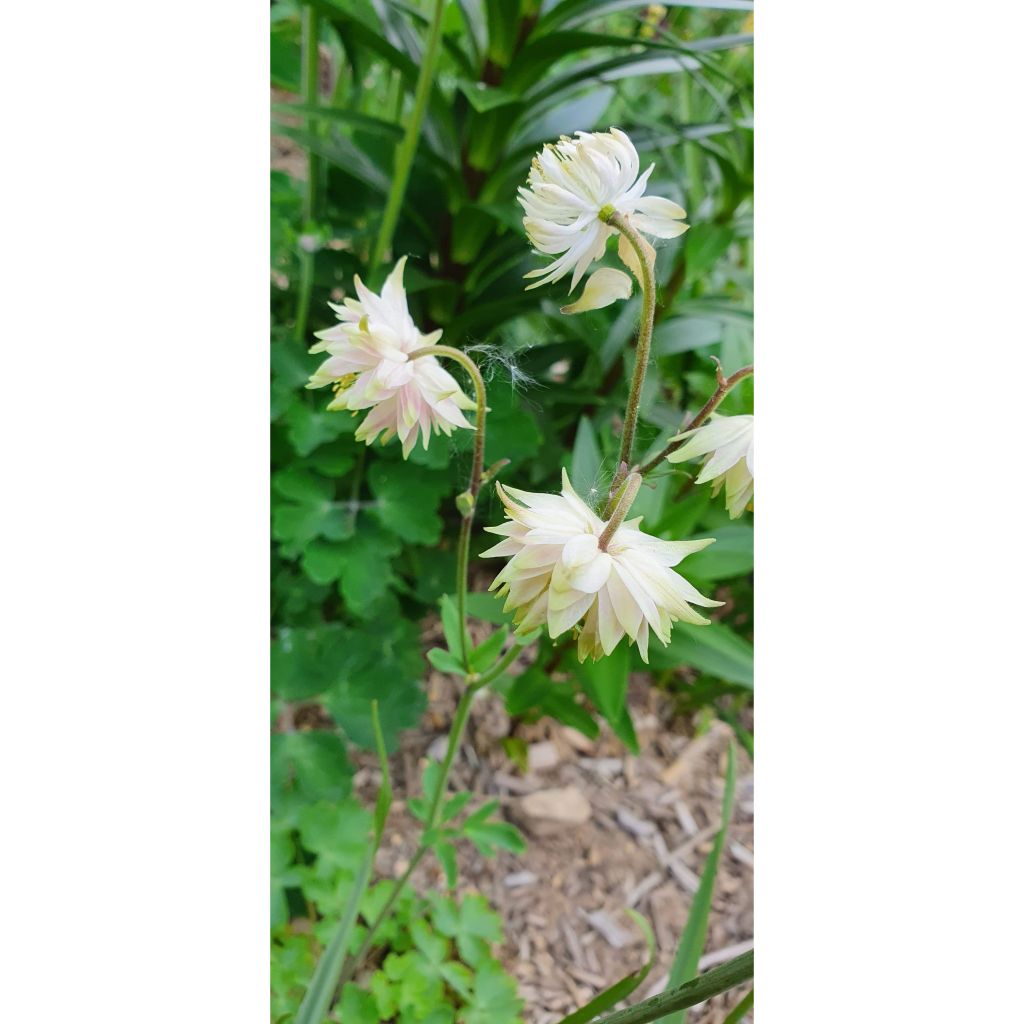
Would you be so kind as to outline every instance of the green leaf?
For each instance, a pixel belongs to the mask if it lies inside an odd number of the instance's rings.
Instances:
[[[505,612],[502,608],[503,600],[492,593],[480,592],[467,594],[466,601],[467,614],[495,625],[509,624],[512,620],[512,612]]]
[[[368,481],[377,501],[373,510],[382,525],[408,543],[432,545],[438,543],[443,523],[436,511],[442,496],[451,492],[452,486],[448,473],[439,473],[411,463],[395,463],[379,460],[370,467]]]
[[[382,779],[375,804],[374,817],[375,843],[379,847],[392,801],[392,792],[386,747],[379,717],[379,703],[376,699],[371,704],[371,714],[379,766],[382,774]]]
[[[455,940],[461,959],[470,966],[479,969],[482,961],[490,955],[490,943],[502,941],[501,917],[490,909],[484,897],[477,894],[466,895],[459,904],[436,893],[429,893],[427,898],[431,901],[435,926],[442,934]]]
[[[448,595],[443,595],[440,601],[440,610],[444,635],[449,650],[456,660],[461,662],[463,655],[463,640],[461,622],[458,612],[456,599]]]
[[[521,0],[484,0],[486,13],[487,29],[487,55],[490,61],[500,67],[507,67],[515,50],[520,27]]]
[[[667,988],[674,988],[696,977],[699,962],[706,940],[715,880],[732,813],[735,784],[735,747],[730,743],[722,809],[722,824],[706,861],[673,962]],[[682,1010],[666,1018],[667,1024],[685,1024],[686,1012]]]
[[[321,445],[335,440],[345,434],[353,433],[356,428],[356,422],[349,416],[341,415],[338,411],[331,412],[315,409],[305,402],[297,401],[288,408],[285,416],[287,436],[297,454],[304,457],[309,455]]]
[[[473,795],[470,791],[464,791],[456,794],[446,802],[441,815],[441,823],[447,823],[456,817],[471,799]]]
[[[714,535],[715,543],[687,558],[680,568],[684,576],[709,581],[714,581],[746,575],[754,570],[754,534],[753,527],[746,523],[717,527],[712,534],[698,534],[691,539],[699,539],[703,536]]]
[[[281,628],[271,646],[271,691],[289,702],[304,700],[329,690],[338,678],[337,662],[342,655],[350,633],[339,624],[331,623],[308,629]]]
[[[497,86],[489,86],[483,82],[460,79],[457,84],[461,92],[466,96],[474,110],[480,113],[484,113],[497,108],[520,103],[522,98],[516,93]]]
[[[549,682],[549,688],[540,703],[542,710],[564,724],[575,729],[590,739],[596,739],[600,733],[599,726],[593,718],[575,699],[570,689],[564,686],[552,686]]]
[[[272,798],[276,806],[281,803],[287,806],[318,800],[337,801],[347,796],[351,790],[352,766],[347,755],[344,742],[335,732],[321,731],[278,733],[271,736],[271,770]]]
[[[749,689],[753,687],[753,646],[722,623],[712,622],[706,625],[674,624],[671,641],[667,648],[652,644],[650,650],[650,667],[657,671],[689,665],[718,678]]]
[[[653,933],[647,921],[639,914],[632,910],[626,910],[644,934],[647,945],[647,959],[641,968],[627,975],[611,986],[600,993],[592,1000],[582,1007],[561,1020],[558,1024],[587,1024],[600,1014],[624,999],[643,983],[650,971],[656,959],[656,945]]]
[[[508,630],[505,626],[493,632],[485,641],[471,651],[470,662],[474,671],[481,672],[490,667],[497,659],[508,636]]]
[[[711,319],[685,316],[681,316],[666,321],[658,325],[655,331],[653,346],[655,356],[660,357],[710,346],[721,341],[723,329],[721,322]]]
[[[448,962],[440,966],[440,973],[449,986],[464,1000],[470,999],[473,985],[473,972],[463,964],[456,962]]]
[[[516,983],[493,958],[487,957],[478,963],[473,989],[472,1000],[460,1015],[460,1024],[519,1024],[519,1014],[523,1005],[516,993]]]
[[[376,843],[368,844],[337,929],[319,961],[295,1019],[295,1024],[322,1024],[339,982],[349,942],[350,934],[355,923],[360,902],[368,884],[376,849]]]
[[[520,716],[529,709],[541,705],[549,691],[552,685],[547,676],[538,667],[533,666],[514,678],[505,696],[507,712],[513,716]]]
[[[343,986],[340,1004],[340,1017],[348,1024],[377,1024],[380,1020],[375,999],[372,994],[366,992],[353,983],[349,982]]]
[[[448,887],[453,889],[457,883],[458,875],[456,848],[450,841],[444,840],[434,844],[433,849],[443,869]]]
[[[465,834],[470,840],[485,857],[493,856],[497,847],[520,855],[526,851],[526,844],[520,832],[512,824],[505,822],[483,822],[464,827]]]
[[[427,653],[427,657],[431,664],[440,671],[465,677],[466,672],[459,660],[448,650],[441,648],[432,648]]]
[[[357,536],[331,546],[330,552],[324,553],[321,564],[327,567],[327,558],[337,558],[339,567],[339,589],[350,611],[357,615],[365,615],[372,611],[374,605],[388,590],[392,580],[390,559],[400,551],[401,543],[397,537],[384,531],[371,522],[361,520]]]
[[[595,662],[589,661],[574,667],[574,673],[580,678],[585,690],[619,737],[633,754],[639,754],[639,749],[626,702],[631,656],[629,648],[621,643],[611,654]]]
[[[577,427],[572,454],[570,477],[574,489],[585,499],[592,491],[596,491],[599,480],[602,461],[601,453],[597,438],[590,419],[585,415],[580,417]]]

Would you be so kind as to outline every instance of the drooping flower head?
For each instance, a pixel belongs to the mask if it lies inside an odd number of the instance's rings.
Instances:
[[[607,240],[619,231],[602,220],[599,213],[608,207],[628,217],[631,225],[643,234],[668,239],[682,234],[689,227],[682,222],[686,213],[679,205],[665,198],[643,195],[654,164],[640,175],[638,153],[627,135],[615,127],[606,132],[577,132],[574,139],[563,136],[558,143],[548,144],[534,157],[528,179],[528,187],[519,189],[519,201],[525,212],[523,224],[536,253],[557,257],[551,264],[527,273],[526,278],[539,277],[528,289],[557,281],[572,271],[571,293],[592,262],[603,257]],[[627,276],[615,271],[625,282],[609,277],[610,271],[594,284],[601,292],[613,295],[607,302],[596,301],[584,308],[594,308],[625,296],[614,293],[632,285]],[[619,256],[632,270],[637,264],[631,245],[620,237]]]
[[[575,493],[563,469],[563,489],[559,495],[533,493],[495,484],[509,521],[487,529],[505,539],[482,554],[486,557],[512,557],[490,586],[506,597],[505,610],[513,610],[520,635],[545,624],[553,639],[582,621],[577,644],[580,658],[610,655],[624,635],[635,642],[646,663],[650,631],[667,645],[674,620],[702,624],[708,621],[691,607],[691,603],[708,608],[722,603],[706,598],[671,568],[686,556],[707,546],[713,539],[669,543],[640,531],[641,516],[621,523],[602,551],[599,541],[607,525]]]
[[[679,462],[704,455],[708,456],[697,478],[696,483],[713,482],[712,494],[716,496],[724,485],[726,494],[726,506],[732,519],[738,518],[753,499],[753,435],[754,417],[750,415],[717,416],[693,430],[684,432],[671,439],[675,441],[690,438],[684,445],[666,457],[668,461]]]
[[[346,298],[343,305],[330,304],[341,322],[315,334],[320,340],[310,351],[328,353],[329,357],[310,378],[307,388],[334,386],[335,396],[327,408],[331,410],[371,410],[356,431],[355,438],[370,444],[380,435],[384,444],[397,435],[402,443],[403,456],[407,458],[420,435],[426,449],[432,432],[450,435],[454,427],[474,429],[460,410],[476,406],[432,354],[409,360],[409,353],[438,343],[443,331],[438,330],[423,336],[409,314],[403,282],[406,257],[402,257],[386,280],[379,296],[367,289],[357,275],[354,279],[358,299]]]

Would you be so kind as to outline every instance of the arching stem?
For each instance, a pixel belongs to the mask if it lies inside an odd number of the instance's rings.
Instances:
[[[721,403],[732,388],[743,379],[753,374],[755,368],[751,365],[744,367],[726,378],[720,364],[716,358],[717,368],[717,386],[715,391],[689,424],[684,425],[681,430],[685,432],[691,431],[702,425]],[[685,438],[670,443],[637,470],[643,477],[655,468],[669,455],[676,451],[685,443]]]
[[[476,402],[476,414],[474,452],[469,486],[456,500],[462,519],[457,550],[457,601],[462,651],[458,653],[464,668],[469,671],[469,642],[466,611],[468,580],[469,547],[477,497],[482,483],[485,440],[486,412],[486,388],[481,374],[475,362],[463,351],[443,344],[421,348],[409,354],[410,360],[425,356],[446,357],[454,360],[464,367],[474,383]]]
[[[641,272],[642,306],[637,338],[635,366],[626,408],[618,461],[619,467],[611,486],[611,491],[615,490],[625,477],[622,465],[630,466],[638,416],[640,399],[650,355],[653,334],[655,307],[655,284],[654,263],[649,246],[623,215],[613,210],[601,212],[601,219],[616,229],[625,237],[636,253]]]

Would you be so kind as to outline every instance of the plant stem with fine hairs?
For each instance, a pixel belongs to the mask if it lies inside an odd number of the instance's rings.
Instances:
[[[653,334],[655,307],[655,286],[654,264],[649,254],[651,249],[623,215],[611,209],[609,213],[601,212],[601,219],[619,231],[628,241],[636,253],[641,272],[642,306],[637,336],[636,361],[628,398],[618,460],[619,468],[612,483],[611,492],[616,489],[626,474],[621,465],[630,466],[641,393],[649,360]]]
[[[703,424],[721,403],[732,388],[740,381],[754,373],[753,365],[744,367],[727,377],[723,373],[721,365],[717,360],[717,386],[715,391],[690,422],[681,429],[687,432],[691,431]],[[670,443],[636,471],[643,476],[655,468],[669,455],[676,451],[685,443],[685,438]]]
[[[457,501],[462,517],[457,552],[457,600],[462,650],[460,656],[464,669],[469,670],[469,648],[466,609],[466,598],[468,586],[468,568],[471,533],[477,498],[482,483],[485,439],[486,401],[486,389],[481,373],[473,360],[461,350],[446,345],[435,345],[416,350],[409,355],[410,360],[423,356],[440,356],[453,359],[465,368],[473,381],[477,402],[473,462],[468,490],[458,496]]]

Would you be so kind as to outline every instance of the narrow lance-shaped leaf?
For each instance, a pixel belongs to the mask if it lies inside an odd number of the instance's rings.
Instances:
[[[599,1014],[611,1008],[617,1003],[624,999],[643,983],[650,971],[656,959],[656,950],[654,936],[648,923],[641,915],[631,909],[627,911],[643,933],[647,944],[648,955],[645,964],[639,969],[627,975],[611,986],[600,993],[592,1000],[560,1021],[559,1024],[587,1024]]]
[[[735,783],[735,747],[730,743],[722,809],[722,823],[706,862],[674,960],[668,983],[669,988],[676,987],[696,977],[699,960],[706,941],[715,879],[732,812]],[[685,1024],[686,1016],[685,1010],[681,1010],[665,1018],[668,1024]]]
[[[382,774],[382,780],[375,807],[373,835],[367,838],[366,850],[360,863],[338,927],[325,951],[321,956],[295,1018],[295,1024],[322,1024],[339,983],[352,930],[355,923],[359,906],[368,884],[375,856],[378,849],[392,798],[392,791],[385,747],[379,718],[378,703],[374,699],[371,709],[378,756]]]

